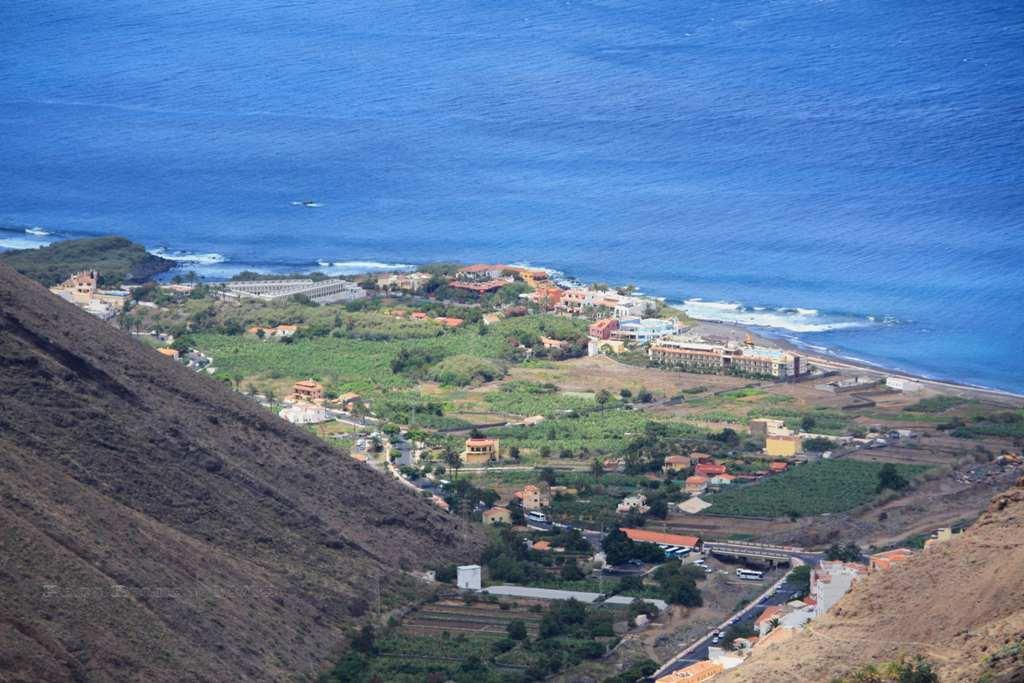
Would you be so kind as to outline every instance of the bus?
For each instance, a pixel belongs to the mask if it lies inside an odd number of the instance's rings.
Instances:
[[[745,580],[762,580],[764,576],[764,572],[745,568],[739,568],[734,572],[738,578]]]
[[[537,511],[530,511],[525,514],[525,520],[528,524],[533,523],[548,524],[548,519],[544,513]]]

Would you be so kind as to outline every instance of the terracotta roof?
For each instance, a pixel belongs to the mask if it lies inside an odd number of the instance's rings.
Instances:
[[[692,547],[698,546],[700,542],[699,537],[686,535],[671,534],[632,528],[620,528],[633,541]]]
[[[777,605],[772,605],[767,607],[766,607],[762,613],[755,622],[755,626],[759,626],[764,623],[768,622],[772,619],[781,615],[784,611],[782,607]]]
[[[695,472],[700,475],[714,475],[723,474],[728,470],[724,465],[707,463],[702,463],[695,466]]]
[[[707,483],[708,478],[700,475],[694,475],[686,478],[686,484],[696,484]]]
[[[496,444],[497,440],[493,438],[470,438],[466,440],[466,446],[492,446]]]
[[[664,460],[665,463],[674,464],[689,464],[690,460],[688,457],[679,455],[669,455]]]

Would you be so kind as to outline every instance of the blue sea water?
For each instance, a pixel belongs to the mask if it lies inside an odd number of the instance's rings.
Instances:
[[[0,231],[0,246],[23,246],[62,236],[116,233],[193,259],[188,265],[211,277],[250,267],[346,270],[368,263],[413,264],[442,259],[523,262],[555,268],[583,281],[630,282],[707,317],[742,319],[808,344],[925,375],[1024,392],[1024,7],[1017,1],[736,0],[731,2],[597,1],[227,1],[73,2],[10,0],[0,4],[0,223],[41,227],[53,236]],[[307,198],[323,205],[314,209],[292,204]]]

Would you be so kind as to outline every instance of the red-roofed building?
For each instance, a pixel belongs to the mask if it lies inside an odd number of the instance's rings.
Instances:
[[[708,483],[708,478],[700,475],[694,475],[687,478],[685,482],[684,489],[685,493],[696,494],[704,493],[707,489]]]
[[[610,339],[612,332],[619,328],[619,321],[614,318],[607,318],[596,321],[588,327],[588,333],[590,337],[596,338],[602,340],[606,340]]]
[[[672,534],[653,531],[635,528],[621,528],[620,530],[635,542],[643,542],[682,547],[691,548],[691,549],[699,547],[700,543],[700,538],[696,536]]]
[[[788,468],[788,464],[783,462],[770,462],[769,465],[769,471],[772,473],[778,473],[785,472]]]
[[[724,465],[712,463],[699,463],[694,468],[695,474],[707,477],[711,477],[726,473],[727,469]]]
[[[455,328],[460,326],[464,323],[463,319],[451,317],[438,317],[434,320],[445,326],[451,328]]]
[[[663,471],[666,472],[678,472],[687,470],[690,467],[691,461],[689,457],[680,455],[671,455],[664,458]]]
[[[777,618],[781,619],[784,609],[781,605],[769,605],[764,610],[754,623],[754,627],[762,638],[772,629],[771,621]]]
[[[553,308],[559,305],[562,298],[563,290],[557,287],[551,286],[538,286],[531,295],[532,301],[537,304],[546,308]]]

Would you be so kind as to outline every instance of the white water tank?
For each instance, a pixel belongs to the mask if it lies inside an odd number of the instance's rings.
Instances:
[[[464,590],[481,590],[481,567],[478,565],[465,565],[457,567],[457,587]]]

